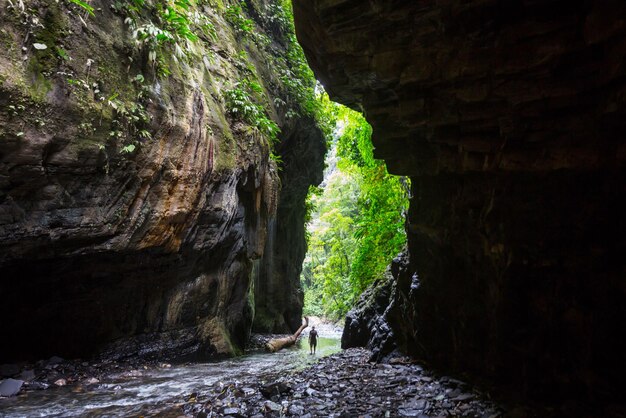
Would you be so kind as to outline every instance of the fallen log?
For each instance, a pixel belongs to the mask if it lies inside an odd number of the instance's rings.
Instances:
[[[302,332],[308,325],[308,317],[304,317],[305,321],[293,335],[287,337],[272,339],[266,343],[266,349],[271,352],[275,352],[281,349],[295,344],[298,338]]]

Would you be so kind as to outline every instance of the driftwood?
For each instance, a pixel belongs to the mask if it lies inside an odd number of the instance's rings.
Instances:
[[[281,349],[295,344],[298,338],[302,332],[308,325],[308,317],[304,317],[305,321],[300,327],[292,336],[274,339],[272,339],[266,343],[266,349],[271,352],[275,352]]]

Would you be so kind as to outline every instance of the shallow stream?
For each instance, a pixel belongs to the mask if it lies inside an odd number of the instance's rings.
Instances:
[[[147,370],[127,370],[117,374],[112,374],[95,385],[81,386],[76,385],[53,388],[46,390],[26,392],[13,398],[0,398],[0,417],[108,417],[152,415],[161,411],[170,411],[178,404],[183,404],[195,393],[200,393],[225,381],[242,380],[240,381],[261,380],[281,373],[298,370],[316,362],[319,358],[340,351],[339,335],[332,335],[331,338],[320,338],[316,355],[310,355],[306,338],[302,338],[298,345],[272,354],[263,352],[251,353],[237,358],[207,363],[198,363],[174,364]]]

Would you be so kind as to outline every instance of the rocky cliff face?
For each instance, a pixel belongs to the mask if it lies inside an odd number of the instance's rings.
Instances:
[[[0,356],[4,360],[51,355],[76,356],[89,354],[114,340],[133,353],[169,355],[236,354],[246,342],[255,313],[255,279],[267,245],[268,224],[277,225],[274,241],[286,242],[301,235],[303,220],[296,229],[298,211],[283,223],[280,207],[305,205],[300,189],[320,178],[325,141],[312,119],[293,112],[298,109],[279,76],[285,64],[287,34],[271,25],[272,2],[250,2],[248,11],[220,2],[202,2],[201,10],[209,19],[205,22],[193,13],[188,16],[200,39],[182,39],[151,49],[157,38],[142,38],[141,29],[167,28],[165,17],[104,2],[93,1],[94,15],[69,2],[40,1],[21,7],[22,2],[0,1],[1,40],[0,67],[0,308],[2,344]],[[270,158],[270,144],[267,133],[233,109],[240,104],[228,104],[227,92],[241,93],[256,104],[282,129],[274,152],[285,160],[282,173]],[[298,276],[276,274],[272,286],[287,288],[277,321],[299,317]],[[293,176],[306,157],[308,169]],[[257,279],[256,289],[264,289],[266,278]],[[304,256],[304,249],[297,247],[293,260]],[[312,154],[299,153],[306,142]]]
[[[387,316],[401,349],[450,370],[469,371],[522,394],[569,396],[583,397],[614,392],[625,369],[624,346],[619,331],[626,318],[624,276],[625,231],[623,194],[626,177],[626,144],[623,140],[626,117],[623,92],[626,88],[626,6],[623,2],[559,1],[523,2],[478,1],[454,2],[298,0],[294,1],[298,35],[313,68],[333,98],[365,112],[374,129],[376,152],[394,173],[412,176],[412,197],[407,224],[410,258],[408,270],[399,276]]]
[[[294,333],[302,323],[303,294],[300,284],[300,275],[306,251],[305,226],[303,221],[306,214],[305,202],[310,184],[319,184],[323,179],[324,156],[326,151],[325,142],[311,120],[299,120],[289,127],[288,133],[279,147],[284,161],[283,169],[280,173],[282,187],[280,200],[278,204],[276,222],[270,222],[263,260],[255,282],[255,301],[256,311],[254,329],[259,332]]]

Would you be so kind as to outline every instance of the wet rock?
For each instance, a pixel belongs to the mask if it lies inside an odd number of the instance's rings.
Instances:
[[[5,397],[9,397],[17,395],[22,387],[25,381],[8,378],[0,383],[0,396]]]
[[[48,383],[39,381],[35,381],[33,382],[29,382],[27,387],[28,387],[29,390],[45,390],[49,388],[50,386]]]
[[[268,411],[275,412],[279,412],[282,410],[282,406],[272,401],[266,401],[264,404],[265,410]]]
[[[451,400],[456,401],[463,401],[471,399],[475,396],[474,395],[465,393],[467,394],[461,394],[451,399]]]
[[[58,386],[66,386],[67,384],[67,380],[63,378],[62,378],[55,381],[54,382],[55,385]]]
[[[292,404],[292,405],[289,406],[288,411],[290,414],[298,416],[302,415],[304,413],[304,409],[301,406]]]
[[[24,370],[20,375],[20,379],[25,381],[27,382],[31,381],[35,379],[35,374],[34,370]]]
[[[398,412],[400,417],[416,417],[420,416],[421,412],[419,410],[411,409],[399,409]]]
[[[387,323],[386,314],[394,287],[394,279],[389,268],[382,278],[378,280],[362,294],[354,308],[350,310],[346,316],[344,328],[341,340],[342,348],[361,347],[366,347],[372,351],[372,359],[378,360],[395,349],[396,345],[393,333]]]
[[[292,391],[293,390],[291,386],[284,382],[273,382],[275,383],[266,384],[260,388],[260,392],[268,399],[271,399],[274,395],[279,397],[284,394]]]
[[[495,404],[479,396],[458,390],[458,386],[464,386],[463,382],[440,379],[424,370],[421,366],[414,364],[375,364],[368,362],[372,352],[361,349],[349,349],[338,354],[321,359],[317,364],[298,372],[276,378],[267,379],[272,383],[262,383],[254,378],[240,383],[223,382],[204,394],[200,393],[199,398],[207,399],[209,404],[218,405],[221,401],[229,408],[239,407],[240,411],[246,411],[245,416],[252,416],[260,410],[271,416],[280,413],[298,417],[401,417],[467,416],[478,417],[501,414],[501,409]],[[250,388],[248,397],[238,397],[236,393],[243,393],[243,388]],[[453,394],[457,400],[451,400],[449,394]],[[241,402],[245,399],[246,408]]]

